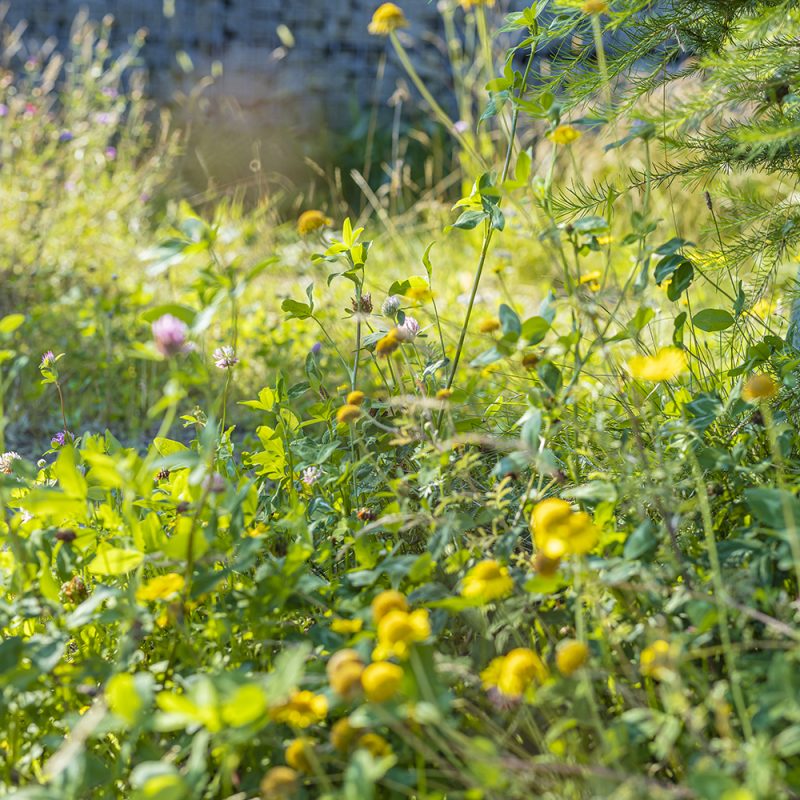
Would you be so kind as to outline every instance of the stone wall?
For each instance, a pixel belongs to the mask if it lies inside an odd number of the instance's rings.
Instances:
[[[378,0],[157,0],[11,0],[7,20],[13,24],[26,19],[28,42],[55,37],[63,48],[78,10],[86,9],[94,20],[111,13],[115,18],[115,40],[122,43],[141,27],[150,32],[142,55],[149,70],[151,91],[165,99],[177,88],[186,88],[200,75],[209,73],[215,61],[222,65],[222,72],[210,93],[234,97],[243,108],[256,108],[286,124],[310,126],[324,122],[341,128],[374,96],[376,71],[381,53],[390,47],[385,39],[368,35],[367,26]],[[434,42],[440,33],[440,19],[435,0],[403,0],[402,6],[412,25],[407,35],[419,70],[446,92],[448,79],[444,55]],[[391,52],[382,88],[385,100],[394,90],[399,68]],[[177,66],[176,53],[187,52],[196,68],[193,78],[187,79]],[[289,31],[294,44],[287,47],[287,37],[279,34],[280,25]],[[501,0],[499,6],[507,6],[512,0]]]

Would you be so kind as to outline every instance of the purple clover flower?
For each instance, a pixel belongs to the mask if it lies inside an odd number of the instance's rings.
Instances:
[[[66,143],[72,141],[74,137],[71,131],[67,130],[63,130],[58,137],[58,141],[62,143]]]
[[[65,445],[67,442],[71,440],[71,434],[67,431],[62,430],[57,432],[51,439],[51,448],[56,449]]]
[[[406,316],[402,325],[398,326],[396,335],[400,341],[409,342],[414,340],[420,331],[420,326],[417,320],[410,316]]]
[[[168,358],[187,352],[191,349],[187,340],[188,334],[188,327],[184,322],[170,314],[165,314],[153,323],[152,330],[156,348],[163,356]]]
[[[52,368],[55,363],[55,356],[53,351],[47,350],[42,356],[40,364],[40,368]]]
[[[105,149],[105,155],[108,160],[115,160],[117,156],[117,150],[115,146],[110,146]]]
[[[321,352],[322,348],[322,343],[320,342],[315,342],[310,351],[312,355],[317,356]]]
[[[320,466],[312,465],[302,471],[302,482],[307,486],[313,486],[318,481],[322,474]]]

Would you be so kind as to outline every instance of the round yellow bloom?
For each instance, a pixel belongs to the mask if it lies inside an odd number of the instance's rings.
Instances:
[[[442,388],[437,391],[436,395],[436,399],[443,400],[449,399],[453,393],[452,389]]]
[[[401,8],[394,3],[389,2],[383,4],[377,8],[368,27],[368,32],[374,35],[387,36],[398,28],[408,27],[408,22]]]
[[[337,421],[340,423],[349,423],[358,419],[361,414],[361,410],[357,405],[345,404],[337,411]]]
[[[500,320],[494,317],[483,319],[479,324],[479,331],[482,333],[490,333],[498,330],[501,326]]]
[[[403,671],[401,667],[389,662],[376,662],[366,667],[361,676],[361,682],[366,698],[372,703],[383,703],[395,695],[400,687],[403,677]]]
[[[299,787],[298,774],[295,769],[285,766],[276,766],[269,770],[264,776],[260,784],[260,789],[261,795],[264,800],[287,800],[293,796],[297,791]]]
[[[364,665],[359,661],[345,661],[334,671],[329,673],[329,680],[331,688],[336,694],[345,699],[349,699],[355,696],[358,692],[360,688],[360,682],[361,676],[364,670]]]
[[[326,666],[326,671],[329,678],[345,663],[353,662],[362,663],[361,657],[357,651],[351,648],[345,648],[334,653],[329,660]]]
[[[667,347],[662,349],[654,356],[635,356],[629,360],[628,367],[633,377],[639,379],[654,382],[668,381],[675,378],[686,369],[686,359],[683,351],[675,347]]]
[[[764,374],[756,374],[749,378],[744,387],[742,393],[742,397],[748,402],[752,402],[764,399],[769,399],[775,396],[778,391],[778,386],[771,376]]]
[[[371,606],[373,618],[376,624],[380,622],[390,611],[395,610],[408,611],[408,603],[405,595],[395,590],[385,590],[376,596],[372,601]]]
[[[581,276],[579,283],[584,286],[588,284],[588,288],[593,292],[599,291],[601,287],[600,280],[602,276],[602,272],[598,270],[594,270]]]
[[[495,3],[495,0],[458,0],[460,6],[465,10],[469,10],[474,7],[479,6],[494,7]]]
[[[331,226],[334,221],[319,210],[309,210],[302,213],[297,221],[297,230],[300,235],[307,235],[316,231],[323,227]]]
[[[360,737],[357,743],[357,747],[368,751],[376,758],[384,757],[391,754],[392,750],[391,746],[385,738],[375,733],[367,733]]]
[[[584,665],[588,659],[589,655],[589,648],[585,643],[570,639],[561,642],[558,646],[556,652],[556,665],[560,673],[565,676],[570,676]]]
[[[313,773],[313,740],[306,737],[301,737],[291,741],[285,751],[285,758],[288,765],[299,772]]]
[[[375,347],[375,351],[378,356],[387,357],[396,351],[400,345],[400,340],[397,334],[397,328],[393,328],[382,338],[378,341]]]
[[[337,618],[331,622],[330,629],[335,633],[346,635],[357,633],[363,628],[363,620],[357,618],[355,619],[349,619]]]
[[[548,673],[547,667],[538,655],[528,648],[518,648],[510,651],[507,655],[493,659],[485,670],[481,672],[481,678],[485,689],[493,688],[509,697],[520,697],[535,681],[540,683],[547,679]]]
[[[360,729],[354,727],[351,723],[349,719],[345,717],[337,721],[331,728],[330,737],[331,743],[335,750],[343,754],[348,752],[352,746]]]
[[[557,560],[567,555],[574,554],[581,555],[589,552],[597,543],[600,534],[587,512],[574,512],[568,502],[558,498],[549,498],[535,505],[532,513],[531,524],[536,545],[544,556],[552,561]]]
[[[360,406],[365,400],[365,394],[361,391],[355,390],[348,393],[346,400],[347,404],[350,405]]]
[[[378,660],[388,659],[393,656],[403,660],[409,657],[411,645],[423,641],[430,636],[430,626],[428,612],[424,609],[419,609],[410,613],[400,610],[393,610],[386,614],[378,624],[377,634],[378,638],[378,644],[373,652],[373,659]]]
[[[657,680],[661,680],[669,674],[672,657],[672,649],[669,643],[664,640],[657,640],[642,651],[640,655],[640,668],[643,675],[651,677]]]
[[[185,583],[184,577],[176,573],[168,573],[166,574],[157,576],[151,579],[145,584],[137,589],[136,594],[136,599],[141,602],[168,599],[183,590]]]
[[[608,10],[608,3],[604,0],[585,0],[581,8],[582,12],[587,15],[606,13]]]
[[[492,559],[488,559],[480,562],[469,571],[463,581],[461,593],[463,597],[486,603],[509,596],[512,592],[514,587],[513,579],[510,577],[508,569],[497,561]]]
[[[569,124],[562,124],[554,128],[551,132],[547,134],[548,138],[557,145],[569,145],[581,137],[581,132],[576,128]]]
[[[284,722],[295,728],[305,728],[325,718],[328,710],[328,702],[324,695],[316,695],[309,691],[295,691],[287,702],[273,709],[271,713],[272,718],[278,722]]]

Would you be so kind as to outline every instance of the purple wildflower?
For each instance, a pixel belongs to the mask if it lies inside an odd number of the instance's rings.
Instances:
[[[115,160],[117,156],[117,150],[114,146],[110,146],[105,149],[105,155],[108,160]]]
[[[64,446],[71,437],[69,432],[63,430],[58,432],[51,438],[51,448],[54,449]]]
[[[307,486],[313,486],[318,481],[322,474],[320,466],[312,465],[303,470],[302,475],[302,482]]]
[[[232,346],[223,346],[217,348],[213,353],[213,358],[216,366],[220,369],[229,369],[236,365],[239,361]]]
[[[186,324],[172,315],[166,313],[152,324],[152,331],[156,348],[165,357],[170,357],[187,352],[190,348],[187,338],[188,334],[188,328]]]
[[[45,368],[52,368],[54,365],[56,360],[53,351],[46,351],[42,356],[40,364],[40,369]]]
[[[410,316],[406,316],[402,325],[398,326],[396,330],[396,335],[399,340],[405,342],[413,341],[420,332],[420,326],[416,319]]]
[[[71,131],[65,130],[60,133],[58,140],[59,142],[64,143],[70,142],[74,137]]]
[[[320,342],[315,342],[315,343],[311,348],[311,354],[316,355],[314,356],[319,355],[322,349],[322,343]]]
[[[7,105],[3,103],[0,103],[0,117],[4,117],[8,115],[9,110]]]

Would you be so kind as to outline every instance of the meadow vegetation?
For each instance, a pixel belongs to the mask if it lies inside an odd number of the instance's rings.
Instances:
[[[413,168],[403,162],[411,129],[396,125],[386,154],[374,115],[363,169],[304,193],[245,204],[236,192],[194,205],[175,181],[183,135],[153,115],[135,68],[138,40],[122,55],[109,49],[110,20],[77,25],[68,53],[29,53],[7,32],[4,50],[25,55],[0,75],[0,509],[0,792],[26,800],[278,798],[462,800],[625,798],[768,800],[800,796],[800,529],[797,352],[790,323],[800,217],[797,193],[800,13],[790,1],[739,0],[538,2],[499,21],[489,0],[440,3],[453,70],[454,102],[435,97],[416,74],[403,8],[387,2],[359,24],[399,60],[447,151],[432,145]]]

